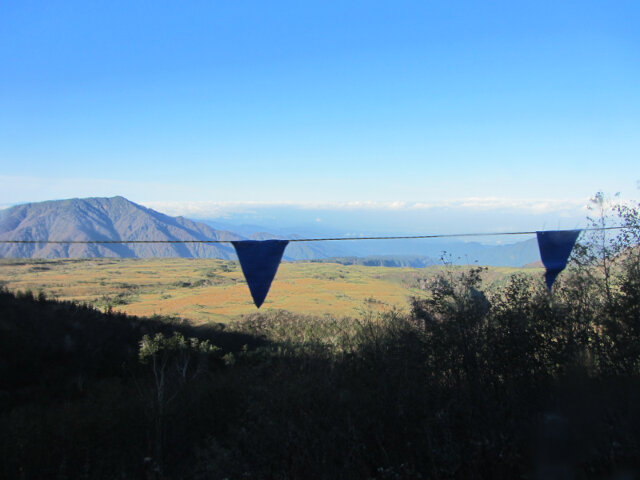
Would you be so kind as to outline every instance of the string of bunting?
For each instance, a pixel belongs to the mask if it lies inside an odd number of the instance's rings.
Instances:
[[[586,231],[614,230],[624,228],[618,227],[589,228],[572,230],[559,230],[483,233],[443,234],[408,236],[349,237],[258,240],[102,240],[69,241],[59,240],[0,240],[0,243],[27,244],[124,244],[183,243],[231,243],[236,251],[243,273],[256,307],[260,308],[266,298],[283,256],[286,246],[292,242],[336,241],[359,240],[390,240],[490,236],[521,235],[536,235],[541,259],[545,269],[545,282],[550,292],[559,273],[565,269],[570,255],[580,233]]]

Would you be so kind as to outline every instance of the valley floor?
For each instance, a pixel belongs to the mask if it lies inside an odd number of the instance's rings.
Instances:
[[[196,323],[226,322],[256,311],[241,271],[237,262],[211,259],[160,258],[154,259],[125,259],[95,258],[88,259],[37,260],[33,259],[0,259],[0,283],[11,291],[30,290],[36,294],[41,291],[49,298],[82,302],[103,310],[121,311],[131,315],[148,316],[156,314],[175,316],[188,319]],[[393,309],[406,310],[411,297],[424,298],[426,283],[445,268],[457,269],[466,267],[391,268],[306,262],[286,263],[281,265],[261,311],[284,310],[302,314],[344,316],[357,316],[364,308],[377,311]],[[521,269],[502,267],[490,267],[484,274],[486,285],[504,283],[511,274],[524,271],[541,275],[541,268]]]

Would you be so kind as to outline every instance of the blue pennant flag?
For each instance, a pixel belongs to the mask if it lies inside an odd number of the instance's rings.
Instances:
[[[546,269],[545,279],[548,289],[551,290],[553,283],[560,272],[566,267],[568,259],[581,230],[567,230],[565,231],[540,231],[536,232],[541,259]]]
[[[289,242],[286,240],[266,240],[264,241],[236,241],[232,242],[238,256],[242,270],[248,285],[256,307],[260,308],[267,295],[280,263],[285,249]]]

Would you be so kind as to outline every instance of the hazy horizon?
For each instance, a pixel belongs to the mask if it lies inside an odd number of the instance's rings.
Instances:
[[[484,233],[581,228],[586,226],[587,201],[560,201],[554,202],[526,201],[516,202],[496,198],[480,199],[476,198],[452,202],[359,202],[325,203],[229,202],[139,202],[145,206],[171,216],[181,216],[206,223],[218,229],[227,229],[242,234],[249,234],[262,231],[282,235],[324,236],[335,235],[354,237],[373,235],[409,235],[475,233]],[[463,241],[477,241],[490,244],[518,242],[526,237],[472,237]]]

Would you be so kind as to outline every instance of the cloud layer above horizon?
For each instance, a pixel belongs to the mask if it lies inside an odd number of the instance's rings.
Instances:
[[[454,200],[448,200],[428,202],[416,202],[398,201],[388,202],[366,201],[328,202],[268,202],[248,201],[244,202],[188,201],[178,201],[168,202],[160,201],[140,202],[146,206],[173,216],[183,216],[202,219],[224,218],[230,214],[257,211],[261,209],[281,208],[286,209],[294,209],[302,211],[364,211],[430,211],[441,210],[498,212],[502,211],[519,212],[535,215],[555,212],[561,215],[585,213],[588,199],[566,199],[560,200],[526,199],[516,199],[493,197],[471,197]]]
[[[276,202],[142,202],[145,206],[172,215],[207,221],[219,228],[233,229],[242,226],[253,226],[256,231],[263,228],[274,233],[312,235],[335,234],[353,236],[376,234],[431,234],[515,231],[527,231],[549,228],[577,228],[585,225],[588,199],[580,200],[518,200],[502,198],[468,198],[459,200],[432,202],[324,202],[312,203]]]
[[[217,227],[233,229],[243,225],[251,225],[272,233],[314,235],[336,234],[345,235],[390,234],[431,234],[556,229],[570,229],[586,227],[589,197],[561,197],[473,196],[452,197],[430,192],[428,199],[409,201],[400,197],[396,200],[282,201],[275,200],[278,189],[265,200],[237,200],[238,195],[226,195],[224,191],[151,181],[76,178],[54,179],[42,177],[0,176],[0,208],[22,203],[77,197],[110,197],[120,195],[130,200],[169,215],[209,221]],[[623,195],[620,200],[633,203],[633,196]],[[210,197],[219,198],[227,197],[233,200],[201,200]]]

